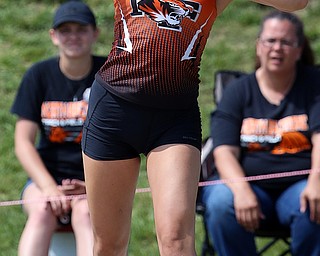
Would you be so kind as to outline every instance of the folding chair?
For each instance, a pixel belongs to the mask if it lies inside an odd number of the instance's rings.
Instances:
[[[196,213],[202,217],[202,221],[204,230],[204,238],[202,243],[202,247],[201,256],[213,256],[215,253],[214,247],[210,240],[205,217],[205,206],[203,202],[202,201],[202,187],[200,186],[199,185],[198,190],[196,205]],[[213,157],[209,156],[212,155],[212,139],[209,137],[204,140],[203,139],[201,154],[201,165],[200,182],[206,181],[213,173],[214,168],[214,164]]]
[[[260,248],[258,250],[258,255],[265,255],[271,247],[279,241],[283,241],[287,246],[280,252],[279,256],[289,255],[290,251],[290,229],[282,226],[278,223],[274,223],[274,225],[269,226],[266,228],[261,228],[255,232],[255,237],[267,238],[271,238],[268,242]],[[213,175],[216,171],[214,166],[213,151],[212,153],[213,147],[212,138],[208,137],[203,142],[201,156],[201,169],[200,182],[207,181],[209,177]],[[245,74],[244,72],[231,70],[222,70],[215,73],[215,84],[213,94],[214,101],[216,105],[221,99],[223,92],[225,88],[231,81],[240,77]],[[199,186],[198,193],[196,211],[202,218],[203,223],[204,227],[204,239],[203,239],[201,256],[211,256],[215,255],[214,245],[213,245],[208,233],[207,228],[205,217],[205,206],[202,200],[202,188],[203,187]]]

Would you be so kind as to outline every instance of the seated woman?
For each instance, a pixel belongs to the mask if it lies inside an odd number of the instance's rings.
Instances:
[[[21,197],[26,200],[37,200],[35,204],[25,204],[23,208],[28,217],[19,244],[18,255],[25,256],[39,256],[48,255],[51,238],[58,225],[57,219],[68,216],[72,209],[71,222],[76,240],[77,256],[88,256],[93,254],[93,235],[87,202],[83,197],[74,197],[71,201],[64,196],[85,193],[83,164],[80,143],[82,135],[82,126],[86,117],[89,93],[95,74],[103,64],[106,58],[92,55],[92,50],[99,34],[94,15],[88,6],[79,1],[68,1],[60,6],[55,13],[52,28],[49,32],[53,43],[59,51],[59,55],[35,64],[28,70],[23,78],[11,111],[18,116],[15,129],[15,149],[17,157],[29,177]],[[39,133],[39,142],[36,147],[36,138]]]
[[[299,18],[293,14],[273,10],[263,19],[256,44],[256,52],[258,63],[256,71],[237,80],[226,87],[223,97],[212,116],[211,125],[211,134],[214,145],[213,153],[219,178],[234,181],[203,188],[203,198],[206,208],[206,221],[211,238],[219,255],[226,256],[256,255],[254,233],[259,227],[275,221],[290,228],[292,241],[291,246],[292,255],[303,256],[320,255],[320,166],[320,107],[319,103],[320,73],[313,65],[313,55],[303,31],[303,25]],[[249,182],[243,177],[311,169],[309,175],[294,176],[253,181]]]

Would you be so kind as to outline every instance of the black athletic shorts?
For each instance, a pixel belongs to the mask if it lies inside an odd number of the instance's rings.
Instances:
[[[95,80],[91,89],[87,118],[83,128],[82,147],[83,152],[88,156],[97,160],[120,160],[138,157],[141,153],[147,155],[149,152],[157,147],[168,144],[189,144],[201,150],[201,123],[199,107],[196,105],[190,109],[184,110],[167,110],[151,108],[132,103],[122,99],[112,94]]]

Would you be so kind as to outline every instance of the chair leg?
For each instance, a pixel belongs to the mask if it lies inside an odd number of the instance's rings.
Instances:
[[[205,242],[203,242],[202,250],[201,255],[202,256],[214,256],[215,254],[214,248],[210,245],[205,244]]]
[[[284,238],[282,238],[283,242],[287,244],[288,246],[289,247],[278,256],[292,255],[290,254],[291,252],[290,245],[291,245],[290,241],[288,239]]]
[[[204,240],[202,245],[202,249],[201,256],[213,256],[215,255],[215,251],[213,245],[211,243],[209,236],[207,227],[205,221],[204,216],[203,218],[203,223],[205,235]]]
[[[265,245],[258,251],[258,255],[260,256],[263,255],[264,251],[265,252],[277,242],[279,240],[277,238],[273,239],[273,240],[269,242]]]
[[[264,255],[264,253],[276,243],[280,240],[281,240],[288,245],[288,248],[282,252],[277,256],[281,256],[290,255],[290,244],[289,240],[288,240],[285,238],[273,238],[275,239],[271,239],[273,240],[269,242],[265,245],[258,251],[258,255],[260,256]]]
[[[215,251],[212,245],[205,240],[204,242],[203,240],[202,249],[201,256],[213,256],[215,255]]]
[[[292,255],[290,253],[290,249],[285,250],[283,253],[282,253],[278,256]]]

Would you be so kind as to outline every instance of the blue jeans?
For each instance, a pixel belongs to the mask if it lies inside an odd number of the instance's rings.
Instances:
[[[206,207],[205,221],[208,229],[209,235],[213,242],[216,250],[220,256],[252,256],[257,255],[254,234],[245,230],[237,221],[235,215],[233,199],[233,194],[229,187],[224,184],[208,186],[203,188],[203,201]],[[303,180],[294,184],[287,189],[275,200],[262,189],[255,185],[251,184],[252,188],[256,194],[260,203],[261,209],[266,218],[261,224],[265,224],[273,219],[278,218],[280,224],[290,227],[291,233],[291,249],[292,255],[303,256],[320,256],[320,225],[310,221],[309,212],[300,213],[300,195],[306,185],[307,180]]]

